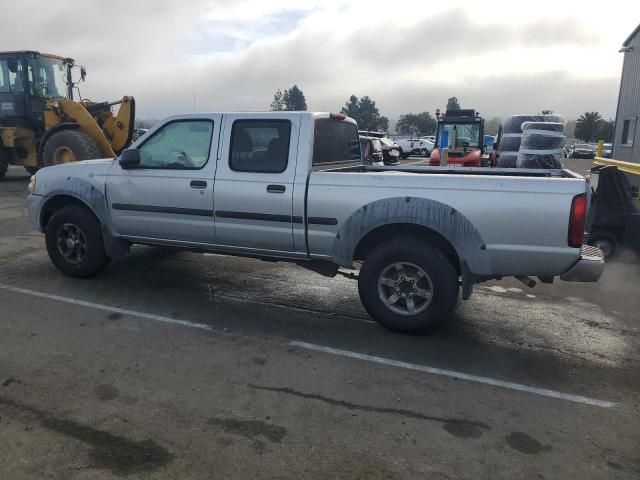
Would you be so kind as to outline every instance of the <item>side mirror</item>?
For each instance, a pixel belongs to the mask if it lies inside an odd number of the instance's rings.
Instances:
[[[86,76],[87,73],[85,67],[81,67],[80,69],[81,79],[84,83]]]
[[[122,169],[130,169],[138,167],[140,164],[140,152],[136,149],[124,149],[120,155],[119,159],[119,163]]]

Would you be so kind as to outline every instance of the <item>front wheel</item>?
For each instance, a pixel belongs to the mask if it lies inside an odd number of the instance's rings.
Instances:
[[[47,225],[45,233],[47,251],[52,262],[63,274],[73,277],[88,277],[96,274],[102,270],[109,264],[110,260],[105,251],[100,223],[90,211],[77,206],[67,206],[54,213]]]
[[[458,276],[453,266],[436,246],[428,242],[406,237],[387,241],[381,244],[367,256],[360,271],[358,287],[361,300],[365,308],[372,318],[385,327],[391,330],[407,333],[425,332],[438,326],[448,318],[457,301],[459,288]]]

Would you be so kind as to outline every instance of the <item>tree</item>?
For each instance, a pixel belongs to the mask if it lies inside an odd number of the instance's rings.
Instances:
[[[293,86],[283,94],[283,101],[286,111],[306,111],[307,109],[306,99],[301,89],[296,85]]]
[[[414,136],[426,136],[435,133],[437,122],[435,118],[428,112],[422,112],[417,114],[409,113],[400,116],[396,125],[396,129],[398,133]]]
[[[599,131],[597,140],[604,140],[605,143],[612,143],[615,130],[615,122],[611,119],[607,121],[603,121]]]
[[[549,115],[554,113],[555,112],[551,109],[546,109],[541,111],[541,115]]]
[[[587,142],[591,142],[598,139],[597,137],[602,128],[602,124],[604,121],[598,112],[586,112],[577,119],[574,133],[577,138]]]
[[[274,93],[274,96],[270,106],[270,111],[306,111],[307,109],[306,99],[301,89],[296,84],[294,86],[283,91],[279,89]]]
[[[458,99],[454,96],[455,97],[450,97],[447,102],[446,109],[447,110],[460,110],[460,105]]]
[[[342,108],[341,111],[357,121],[358,129],[372,131],[386,131],[389,125],[389,121],[387,117],[381,116],[375,102],[370,97],[366,96],[359,98],[352,94],[349,99]]]
[[[272,103],[271,101],[270,110],[272,111],[281,111],[284,109],[283,98],[283,94],[281,90],[277,89],[275,93],[274,94]]]
[[[575,138],[574,132],[575,130],[576,124],[576,120],[568,120],[565,126],[564,131],[564,135],[568,138]]]
[[[379,120],[378,129],[382,132],[388,132],[389,128],[389,118],[385,116],[381,116]]]

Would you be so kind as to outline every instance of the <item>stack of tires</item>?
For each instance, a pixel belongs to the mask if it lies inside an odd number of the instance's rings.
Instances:
[[[540,169],[559,169],[563,168],[562,154],[565,141],[563,122],[533,122],[529,121],[523,123],[521,127],[523,133],[517,159],[516,168]]]
[[[516,168],[517,160],[523,133],[522,132],[522,124],[526,122],[555,122],[564,123],[564,119],[562,116],[553,114],[545,115],[515,115],[507,117],[503,123],[502,134],[499,145],[499,154],[496,166],[500,168]]]

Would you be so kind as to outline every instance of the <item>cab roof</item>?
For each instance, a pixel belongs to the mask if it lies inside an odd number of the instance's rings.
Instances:
[[[57,55],[35,51],[27,50],[20,51],[4,51],[0,52],[0,56],[9,55],[36,55],[45,57],[54,58],[68,62],[75,63],[73,59],[68,57],[64,57]]]

